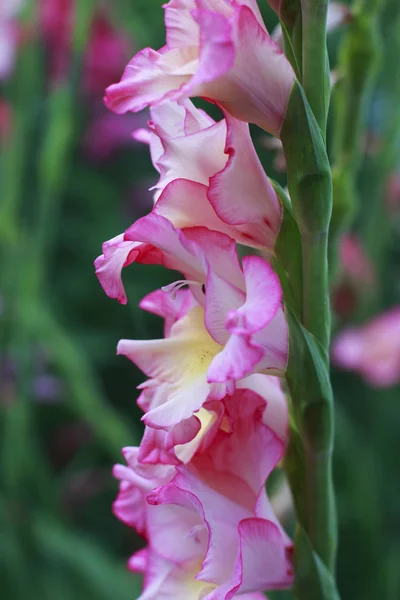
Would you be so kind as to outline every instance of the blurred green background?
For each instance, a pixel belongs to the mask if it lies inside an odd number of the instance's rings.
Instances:
[[[13,70],[0,81],[0,176],[0,594],[1,600],[43,599],[74,600],[136,599],[140,592],[140,579],[126,570],[126,559],[144,542],[112,516],[111,505],[118,487],[111,474],[112,465],[120,460],[120,447],[138,444],[141,435],[140,412],[135,405],[136,387],[144,378],[127,360],[114,354],[119,338],[145,338],[162,336],[161,320],[138,310],[138,301],[147,293],[171,281],[171,275],[157,267],[131,266],[124,275],[129,303],[124,307],[106,297],[94,276],[93,261],[101,251],[101,243],[119,233],[151,208],[152,194],[147,190],[157,179],[146,147],[130,139],[131,130],[145,126],[147,114],[118,117],[108,114],[102,103],[104,87],[118,80],[128,59],[143,46],[161,47],[164,43],[163,16],[159,0],[70,0],[26,0],[18,16],[18,44]],[[332,372],[337,401],[337,438],[335,468],[340,529],[338,580],[343,600],[400,599],[399,427],[400,423],[399,387],[381,391],[368,387],[357,375]],[[399,168],[400,33],[397,0],[384,1],[375,31],[383,57],[371,78],[363,113],[363,149],[357,181],[358,210],[353,228],[362,239],[379,275],[373,292],[352,287],[352,309],[335,317],[335,329],[363,320],[400,302],[400,208],[386,208],[388,178]],[[264,133],[254,130],[254,139],[267,172],[284,184],[286,174],[276,169],[276,152],[269,149]],[[332,66],[337,63],[347,31],[346,26],[329,38]],[[265,1],[260,1],[270,31],[277,20]],[[330,129],[332,140],[337,126],[333,109]],[[291,597],[278,592],[274,598]]]

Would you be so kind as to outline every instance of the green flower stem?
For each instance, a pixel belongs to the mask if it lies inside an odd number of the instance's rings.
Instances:
[[[326,43],[326,25],[328,4],[328,0],[301,0],[302,20],[302,82],[306,95],[321,131],[325,136],[328,109],[329,105],[330,83],[329,63],[328,59]]]
[[[280,133],[288,168],[288,185],[294,213],[302,239],[303,269],[303,306],[302,323],[316,338],[325,350],[329,348],[330,330],[330,317],[327,270],[327,239],[332,207],[332,184],[330,167],[326,152],[325,144],[318,126],[300,85],[296,82],[291,94],[284,123]]]
[[[302,258],[302,308],[300,313],[291,303],[291,299],[286,295],[286,300],[289,328],[289,362],[287,370],[287,381],[293,404],[293,416],[292,438],[286,465],[294,497],[299,526],[295,541],[296,597],[300,600],[312,598],[327,600],[338,598],[333,576],[336,550],[336,517],[332,478],[332,458],[334,427],[332,391],[329,376],[329,359],[330,319],[327,250],[328,232],[332,206],[332,184],[330,167],[323,133],[313,114],[302,87],[296,82],[292,91],[281,133],[281,138],[287,163],[289,190],[294,214],[300,235]],[[298,273],[292,271],[287,267],[288,278],[299,280]]]

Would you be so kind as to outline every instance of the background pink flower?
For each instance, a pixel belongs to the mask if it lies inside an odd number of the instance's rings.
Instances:
[[[358,372],[370,384],[377,387],[386,387],[394,385],[400,381],[400,307],[396,307],[377,317],[363,326],[345,329],[336,338],[333,344],[333,360],[341,368]]]

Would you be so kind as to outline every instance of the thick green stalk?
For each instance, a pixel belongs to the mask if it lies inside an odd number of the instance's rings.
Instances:
[[[323,138],[300,84],[295,84],[289,102],[286,116],[281,132],[281,138],[287,161],[289,190],[294,212],[302,239],[303,269],[303,313],[300,321],[316,338],[325,350],[328,350],[330,334],[330,315],[327,270],[327,239],[332,207],[332,184],[330,167]]]
[[[302,20],[302,82],[306,95],[321,131],[325,135],[327,117],[329,105],[330,82],[329,65],[326,43],[326,25],[328,4],[328,0],[301,0]]]
[[[297,83],[293,88],[281,133],[281,137],[287,162],[289,190],[294,213],[300,233],[302,250],[302,313],[297,315],[287,298],[290,343],[287,380],[293,403],[294,428],[287,466],[294,496],[300,529],[296,539],[296,576],[295,591],[299,600],[312,597],[330,600],[338,597],[334,583],[334,571],[336,547],[336,518],[332,479],[332,458],[334,425],[332,392],[329,377],[330,310],[329,303],[327,243],[332,204],[332,188],[331,173],[323,133],[316,120],[301,86]],[[311,558],[305,562],[304,554],[310,546]],[[289,272],[289,278],[295,276]]]

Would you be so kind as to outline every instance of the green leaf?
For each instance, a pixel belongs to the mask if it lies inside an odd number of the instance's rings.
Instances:
[[[296,528],[294,561],[296,575],[295,584],[295,591],[296,595],[299,599],[316,600],[340,600],[339,595],[332,576],[324,564],[318,556],[313,550],[310,540],[305,531],[299,524]]]
[[[328,366],[328,356],[324,349],[315,337],[303,327],[293,310],[288,305],[287,310],[287,316],[289,327],[289,360],[286,377],[292,394],[294,414],[302,436],[307,434],[307,441],[316,451],[326,451],[331,447],[332,433],[331,410],[332,412],[333,399]],[[312,425],[318,420],[318,428]]]
[[[301,237],[293,212],[290,200],[285,192],[277,183],[273,181],[273,185],[282,206],[282,222],[278,238],[275,247],[276,260],[274,265],[280,279],[282,287],[284,291],[285,302],[291,306],[295,310],[297,314],[301,314],[302,310],[302,254]]]
[[[301,85],[296,81],[293,86],[290,96],[285,117],[280,134],[285,154],[287,165],[289,190],[295,216],[302,234],[319,235],[327,230],[329,225],[332,207],[332,187],[330,165],[327,155],[325,141],[307,100]]]
[[[35,328],[36,334],[46,345],[51,352],[54,363],[63,377],[69,390],[69,400],[72,410],[90,425],[100,441],[114,459],[120,459],[120,450],[124,445],[137,443],[139,435],[137,429],[128,425],[108,403],[88,358],[71,337],[56,321],[46,307],[39,308],[26,306],[26,311],[30,318],[31,327]]]

